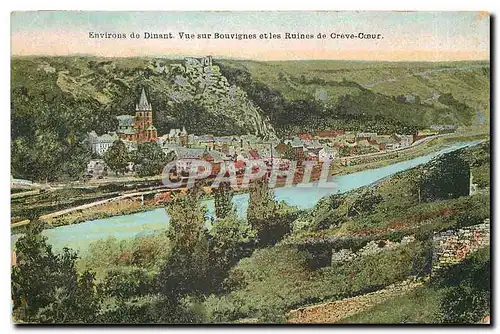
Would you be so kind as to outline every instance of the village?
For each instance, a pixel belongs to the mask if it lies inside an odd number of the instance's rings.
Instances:
[[[118,125],[116,131],[100,135],[93,131],[89,133],[87,141],[94,157],[88,162],[85,173],[86,179],[103,179],[112,172],[106,164],[103,156],[117,140],[122,141],[130,153],[138,149],[138,145],[148,142],[156,143],[167,156],[172,157],[175,162],[174,174],[185,177],[189,173],[193,161],[205,160],[212,165],[211,171],[214,176],[220,171],[221,166],[231,164],[240,172],[252,161],[262,161],[269,166],[280,166],[280,169],[287,169],[291,161],[296,162],[297,169],[303,169],[303,163],[309,161],[320,166],[334,160],[344,166],[348,166],[352,157],[395,151],[410,147],[414,143],[424,138],[444,133],[454,132],[457,127],[445,125],[436,125],[415,134],[380,134],[372,132],[354,132],[337,129],[322,131],[298,133],[284,138],[264,139],[252,134],[228,136],[217,136],[209,134],[189,134],[185,127],[170,129],[169,133],[159,136],[153,122],[153,109],[143,88],[134,115],[117,115]],[[130,162],[124,175],[135,175],[134,163]]]

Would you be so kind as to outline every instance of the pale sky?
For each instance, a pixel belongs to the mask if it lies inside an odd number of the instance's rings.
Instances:
[[[167,57],[212,55],[218,57],[261,60],[332,59],[359,60],[407,60],[414,61],[489,60],[489,15],[484,12],[251,12],[109,12],[42,11],[38,12],[14,12],[11,16],[11,55],[58,55],[87,54],[112,57],[159,56]],[[285,32],[314,34],[324,33],[329,37],[325,39],[299,40],[232,40],[208,39],[183,40],[178,37],[178,32],[195,33],[234,33],[253,34],[270,33],[281,34],[283,39]],[[329,38],[332,33],[361,33],[382,34],[383,40],[342,40]],[[89,39],[89,32],[126,34],[127,39]],[[173,32],[175,39],[155,40],[142,39],[144,32],[163,33]],[[132,39],[128,36],[133,32],[141,34],[141,39]]]

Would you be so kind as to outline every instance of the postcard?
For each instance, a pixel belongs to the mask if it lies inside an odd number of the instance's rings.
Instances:
[[[12,320],[15,324],[399,324],[491,324],[490,199],[490,14],[483,12],[332,12],[327,11],[249,12],[126,12],[36,11],[11,13],[11,286]]]

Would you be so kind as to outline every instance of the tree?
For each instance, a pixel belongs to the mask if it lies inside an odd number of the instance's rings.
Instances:
[[[153,292],[154,283],[146,270],[139,268],[131,270],[122,270],[114,269],[108,271],[101,287],[103,294],[108,297],[114,297],[124,302],[132,298],[141,297]]]
[[[167,213],[170,217],[169,237],[171,244],[171,250],[166,259],[165,263],[158,276],[158,282],[162,296],[171,303],[179,303],[182,297],[189,295],[200,296],[207,290],[206,277],[209,263],[208,258],[208,244],[207,235],[204,227],[205,221],[206,208],[199,203],[201,191],[196,185],[185,196],[175,199],[166,206]]]
[[[86,144],[82,143],[77,143],[70,149],[66,148],[66,156],[71,156],[72,158],[62,163],[62,169],[63,173],[73,179],[77,179],[83,176],[85,170],[87,165],[91,158],[91,153],[90,149]]]
[[[142,177],[147,176],[159,175],[162,171],[165,165],[170,161],[172,161],[173,156],[171,155],[167,156],[163,151],[160,146],[155,143],[151,142],[146,142],[138,146],[137,150],[134,155],[134,162],[138,175]]]
[[[470,171],[470,166],[463,158],[459,152],[450,152],[439,157],[435,160],[429,163],[429,165],[423,172],[423,176],[421,186],[421,196],[423,201],[430,202],[434,201],[454,198],[462,196],[467,196],[469,193]]]
[[[250,225],[256,232],[259,245],[262,246],[272,245],[279,241],[283,236],[290,232],[291,228],[291,224],[297,215],[297,211],[282,203],[276,203],[274,199],[274,195],[268,186],[267,180],[260,180],[251,184],[249,188],[249,203],[247,211],[247,219]]]
[[[37,225],[33,230],[18,239],[15,244],[17,264],[12,268],[12,298],[14,305],[14,319],[24,322],[45,323],[84,323],[93,322],[99,311],[100,302],[94,282],[94,274],[87,271],[81,274],[77,273],[75,265],[77,255],[68,248],[64,248],[61,254],[54,254],[50,245],[46,244],[46,237],[40,234],[40,229]]]
[[[233,197],[233,192],[232,192],[230,184],[226,182],[219,183],[219,187],[213,190],[215,206],[215,214],[218,219],[223,219],[229,214],[233,207],[232,201]]]
[[[224,291],[222,284],[229,275],[229,270],[241,259],[251,255],[255,247],[256,236],[255,233],[246,221],[238,218],[234,209],[232,209],[222,218],[217,218],[214,223],[210,231],[209,240],[210,262],[210,274],[212,290],[216,292]]]
[[[104,160],[111,170],[115,171],[115,174],[124,173],[128,165],[130,159],[128,151],[123,141],[117,139],[113,144],[104,154]]]

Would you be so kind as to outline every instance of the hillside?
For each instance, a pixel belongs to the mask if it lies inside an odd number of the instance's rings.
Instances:
[[[328,61],[263,62],[232,60],[214,60],[210,66],[203,66],[196,61],[172,60],[161,58],[106,58],[75,56],[71,57],[13,57],[11,63],[12,174],[16,177],[38,180],[56,180],[62,175],[74,178],[80,175],[89,156],[87,147],[81,142],[91,130],[101,133],[117,130],[116,114],[133,114],[141,88],[145,88],[154,110],[154,122],[160,136],[171,129],[185,127],[189,133],[223,135],[254,134],[264,138],[294,135],[300,132],[340,128],[353,131],[375,131],[381,133],[411,133],[434,124],[476,125],[489,126],[489,63],[399,63]]]
[[[485,62],[452,62],[448,63],[322,61],[299,61],[265,62],[224,60],[220,62],[223,72],[231,82],[235,82],[244,88],[252,99],[269,115],[275,127],[294,131],[309,127],[343,127],[349,129],[365,128],[377,131],[400,131],[426,127],[433,124],[484,125],[489,122],[489,89],[490,73],[489,64]],[[294,113],[297,101],[314,102],[308,109],[309,115],[304,124],[304,112]]]
[[[265,137],[272,136],[275,132],[268,122],[261,117],[261,112],[256,108],[239,87],[231,87],[215,66],[205,68],[196,65],[186,66],[182,61],[156,60],[146,58],[128,59],[102,59],[90,57],[55,57],[51,58],[14,58],[12,62],[12,85],[13,95],[23,94],[35,99],[49,91],[66,101],[88,101],[95,104],[93,113],[106,115],[110,124],[113,116],[126,113],[133,115],[141,87],[145,88],[152,103],[155,114],[155,122],[161,134],[167,132],[173,126],[182,127],[184,124],[189,132],[196,133],[244,134],[249,133]],[[111,124],[102,130],[113,130]],[[36,80],[25,80],[35,75]]]

